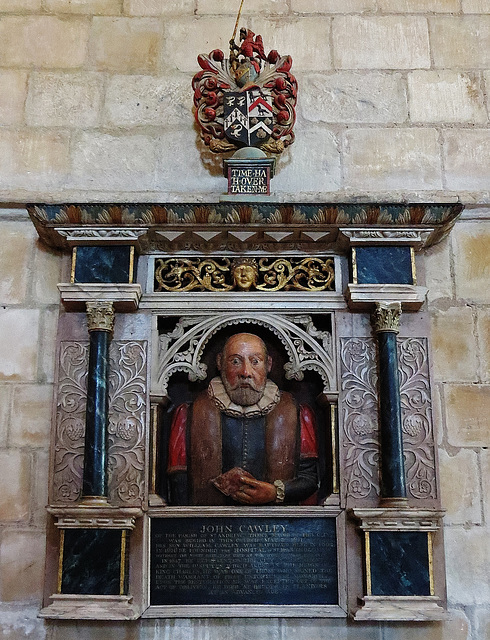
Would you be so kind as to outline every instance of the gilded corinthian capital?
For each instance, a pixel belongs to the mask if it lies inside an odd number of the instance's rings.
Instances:
[[[114,326],[114,319],[115,315],[114,310],[113,303],[104,301],[91,301],[86,303],[87,313],[88,331],[106,331],[112,333]]]
[[[400,302],[387,303],[378,301],[372,315],[372,323],[376,333],[388,331],[391,332],[398,333],[400,328],[401,306]]]

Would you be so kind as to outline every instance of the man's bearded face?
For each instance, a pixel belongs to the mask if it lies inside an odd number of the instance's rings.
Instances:
[[[229,339],[221,356],[218,361],[225,390],[233,402],[241,406],[250,406],[258,402],[262,398],[267,380],[267,375],[270,370],[271,360],[267,355],[265,346],[261,339],[251,334],[237,334]]]

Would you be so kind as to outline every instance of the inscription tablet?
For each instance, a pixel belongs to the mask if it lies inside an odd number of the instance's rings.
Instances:
[[[216,605],[231,604],[308,605],[330,605],[338,603],[337,550],[335,518],[279,517],[187,518],[151,518],[150,605]]]

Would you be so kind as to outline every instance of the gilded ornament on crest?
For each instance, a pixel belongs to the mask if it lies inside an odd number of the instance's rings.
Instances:
[[[222,291],[259,291],[263,292],[286,291],[333,291],[335,287],[334,259],[330,257],[288,258],[263,258],[241,257],[235,259],[223,258],[219,259],[201,258],[172,258],[168,259],[158,258],[155,264],[155,292]]]

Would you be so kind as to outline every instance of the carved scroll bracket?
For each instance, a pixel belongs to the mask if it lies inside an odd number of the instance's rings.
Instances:
[[[241,313],[239,314],[223,314],[219,317],[199,316],[191,316],[180,319],[175,329],[170,333],[159,336],[158,355],[158,364],[156,368],[156,375],[153,381],[153,393],[167,394],[168,382],[173,373],[180,371],[186,372],[190,381],[205,380],[207,373],[206,366],[201,360],[205,347],[213,335],[226,326],[247,323],[264,327],[273,332],[283,344],[289,359],[284,368],[286,379],[303,380],[305,370],[316,371],[322,378],[325,393],[336,389],[334,355],[331,333],[317,330],[311,317],[307,315],[291,316],[262,313],[258,315]]]

